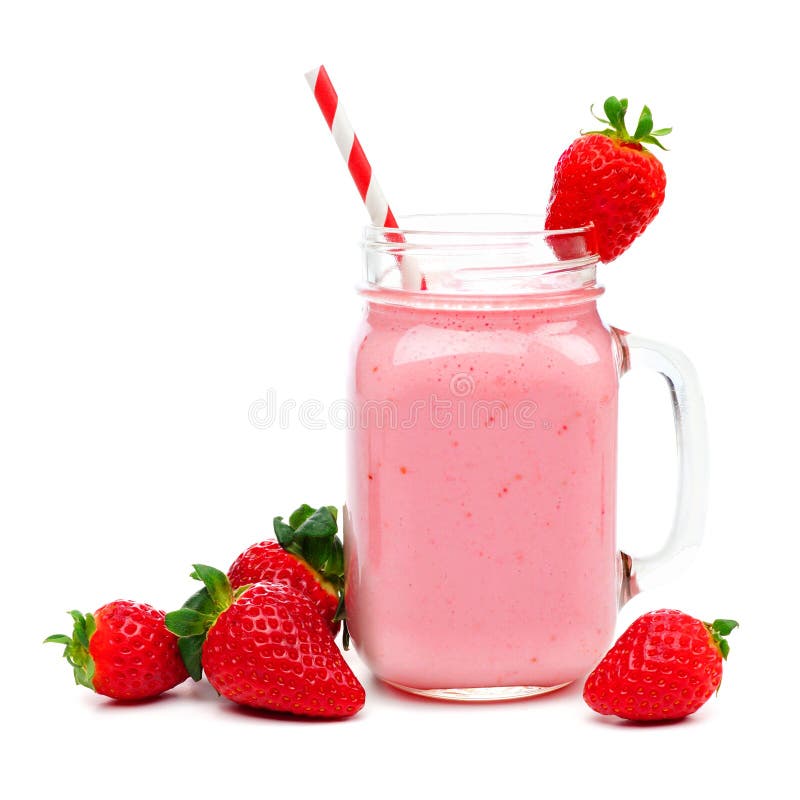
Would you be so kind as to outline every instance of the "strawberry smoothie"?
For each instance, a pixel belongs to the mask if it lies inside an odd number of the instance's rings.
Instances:
[[[402,687],[447,696],[447,690],[507,688],[509,697],[558,687],[587,673],[605,653],[613,637],[617,606],[619,560],[615,542],[615,521],[618,355],[612,335],[599,318],[595,301],[599,291],[593,284],[539,301],[530,295],[481,302],[439,303],[429,294],[423,306],[401,292],[368,291],[365,315],[358,334],[350,389],[357,419],[350,438],[349,491],[345,523],[347,570],[346,599],[350,630],[359,653],[379,678]]]

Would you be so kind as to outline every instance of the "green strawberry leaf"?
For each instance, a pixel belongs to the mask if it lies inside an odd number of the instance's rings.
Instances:
[[[60,635],[52,635],[43,640],[43,643],[54,643],[66,645],[70,645],[72,643],[72,639],[68,636],[59,634]]]
[[[182,608],[166,614],[165,622],[166,628],[178,637],[197,636],[204,636],[207,631],[216,619],[214,615],[204,614],[190,608]]]
[[[345,651],[348,651],[350,646],[350,636],[346,618],[342,622],[342,646]]]
[[[212,615],[216,614],[216,608],[207,588],[204,586],[196,592],[183,604],[183,608],[194,610],[203,614]]]
[[[309,538],[303,542],[303,559],[320,573],[324,576],[328,572],[327,565],[333,554],[333,538]]]
[[[737,621],[728,619],[716,619],[711,625],[712,629],[722,636],[728,636],[735,628],[739,627],[739,623]]]
[[[665,128],[661,128],[657,130],[652,131],[650,135],[657,136],[661,136],[669,134],[673,131],[672,127]]]
[[[640,115],[636,129],[633,135],[633,139],[640,140],[645,136],[650,134],[653,128],[653,119],[649,108],[645,105],[642,110]]]
[[[334,617],[334,621],[341,621],[346,618],[345,609],[344,599],[343,595],[340,595],[339,601]]]
[[[218,612],[222,612],[230,606],[233,601],[233,596],[230,583],[226,575],[218,569],[202,564],[193,564],[194,570],[203,582],[213,602],[215,608]]]
[[[336,520],[328,507],[323,506],[315,511],[295,530],[295,537],[326,538],[333,536],[338,529]]]
[[[73,674],[76,684],[84,686],[94,691],[93,680],[95,672],[95,664],[89,650],[89,642],[97,627],[93,614],[82,615],[79,611],[73,610],[67,613],[73,618],[73,633],[71,637],[63,634],[49,635],[43,642],[64,645],[63,656],[73,669]]]
[[[608,136],[606,137],[613,138],[617,136],[617,131],[612,128],[607,128],[600,130],[585,130],[581,129],[581,135],[590,135],[594,134]]]
[[[289,525],[292,529],[296,529],[315,512],[315,509],[306,504],[303,504],[290,515],[289,521]]]
[[[186,636],[178,639],[178,645],[181,656],[188,673],[195,682],[199,681],[202,676],[202,649],[205,639],[205,635],[195,635],[191,636]]]
[[[609,123],[614,129],[619,129],[624,112],[620,100],[614,96],[609,96],[604,103],[604,111]]]
[[[77,610],[73,610],[68,613],[73,618],[74,624],[73,639],[83,647],[88,649],[88,637],[86,627],[86,620],[83,614]]]
[[[344,593],[343,590],[340,594],[339,602],[334,617],[334,621],[342,621],[342,646],[345,651],[349,650],[350,642],[350,636],[346,616],[346,612],[344,598]]]
[[[665,151],[669,151],[655,136],[651,135],[647,135],[643,137],[639,141],[654,145]]]
[[[703,623],[720,652],[724,660],[727,660],[730,650],[730,646],[725,637],[731,633],[736,628],[740,626],[737,621],[729,619],[717,619],[712,623]]]
[[[327,572],[337,576],[342,576],[344,572],[344,556],[342,542],[337,536],[333,540],[333,550],[331,555],[328,560],[326,567]]]
[[[296,555],[302,555],[302,549],[299,544],[295,544],[295,532],[293,528],[284,522],[282,517],[275,517],[273,520],[273,527],[277,540],[284,549]]]
[[[91,639],[96,630],[96,623],[94,615],[88,612],[85,616],[85,630],[87,639],[87,643]]]
[[[595,119],[604,124],[609,125],[611,124],[609,120],[603,117],[598,116],[594,111],[594,103],[590,107],[590,112]]]

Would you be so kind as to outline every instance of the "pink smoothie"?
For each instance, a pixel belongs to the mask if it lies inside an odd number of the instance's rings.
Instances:
[[[379,293],[370,297],[359,334],[350,396],[358,412],[351,440],[345,530],[348,618],[356,649],[379,678],[408,687],[426,689],[560,685],[586,674],[602,656],[612,640],[617,608],[617,551],[614,543],[618,367],[611,335],[601,322],[591,293],[580,302],[558,307],[445,309],[386,304]]]

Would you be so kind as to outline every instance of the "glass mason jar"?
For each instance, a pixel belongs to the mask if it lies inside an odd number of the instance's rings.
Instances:
[[[618,608],[635,593],[656,581],[698,547],[704,520],[706,457],[703,403],[691,365],[680,352],[604,325],[597,311],[596,254],[592,227],[544,232],[540,217],[492,214],[409,217],[401,231],[370,226],[365,232],[366,281],[360,287],[366,310],[357,334],[349,386],[355,422],[350,432],[348,491],[344,523],[348,625],[358,652],[379,679],[411,692],[444,698],[474,700],[529,696],[564,686],[592,669],[612,643]],[[660,552],[643,560],[618,552],[615,539],[618,384],[623,373],[642,365],[664,374],[673,399],[680,465],[679,491],[672,533]]]

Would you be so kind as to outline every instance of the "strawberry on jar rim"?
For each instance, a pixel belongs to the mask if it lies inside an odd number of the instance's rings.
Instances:
[[[45,642],[65,645],[64,656],[72,667],[76,684],[84,686],[100,694],[119,700],[138,700],[154,697],[181,683],[189,677],[178,649],[178,639],[165,628],[165,613],[149,605],[125,600],[117,600],[102,606],[93,614],[84,615],[78,611],[69,612],[75,622],[72,636],[59,634],[48,637]]]
[[[604,103],[606,118],[594,116],[597,120],[608,126],[602,130],[583,133],[561,155],[556,166],[547,212],[545,227],[549,230],[577,228],[592,224],[595,230],[598,253],[602,262],[608,263],[623,253],[654,219],[665,199],[666,177],[661,161],[644,145],[649,144],[665,149],[658,138],[671,132],[671,128],[654,129],[651,110],[644,105],[634,133],[629,133],[624,120],[629,101],[611,96]]]

